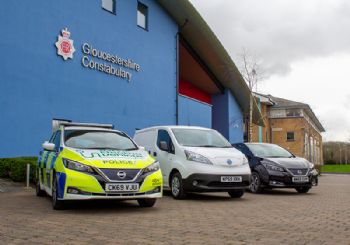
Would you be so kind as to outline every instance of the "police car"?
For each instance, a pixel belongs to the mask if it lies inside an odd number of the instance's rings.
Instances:
[[[74,123],[70,121],[53,120],[53,133],[51,139],[43,143],[43,149],[40,153],[38,164],[38,178],[36,189],[37,196],[45,196],[46,194],[52,197],[52,204],[54,209],[63,209],[66,201],[71,200],[106,199],[136,199],[141,207],[150,207],[154,205],[157,198],[162,197],[162,176],[158,161],[153,158],[142,148],[136,145],[133,140],[124,133],[113,129],[113,125],[80,123]]]

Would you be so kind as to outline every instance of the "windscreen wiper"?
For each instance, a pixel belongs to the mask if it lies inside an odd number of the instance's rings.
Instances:
[[[94,149],[109,150],[123,150],[118,148],[104,147],[92,147],[90,148],[83,148],[86,149]]]
[[[138,148],[127,148],[129,149],[124,149],[124,151],[131,151],[138,150]]]

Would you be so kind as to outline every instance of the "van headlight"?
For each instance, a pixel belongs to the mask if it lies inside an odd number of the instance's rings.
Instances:
[[[157,161],[155,161],[155,162],[149,165],[148,167],[144,168],[143,173],[149,173],[158,171],[160,168],[159,162]]]
[[[250,163],[249,162],[248,160],[244,155],[242,165],[246,165]]]
[[[185,153],[187,160],[201,163],[213,165],[213,163],[207,158],[197,153],[192,152],[187,150],[185,150]]]
[[[83,164],[82,163],[63,158],[63,163],[66,168],[77,171],[81,172],[94,173],[94,171],[90,166]]]

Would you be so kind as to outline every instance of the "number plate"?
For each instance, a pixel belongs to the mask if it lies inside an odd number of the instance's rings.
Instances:
[[[221,176],[221,182],[242,182],[242,176]]]
[[[105,191],[108,192],[120,193],[129,192],[135,192],[139,191],[139,184],[137,183],[107,183],[105,187]]]
[[[297,177],[292,177],[292,181],[295,182],[309,182],[309,178],[305,176],[299,176]]]

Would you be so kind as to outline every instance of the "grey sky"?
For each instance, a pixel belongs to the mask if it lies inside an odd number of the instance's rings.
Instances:
[[[233,59],[237,64],[243,47],[261,59],[267,78],[258,86],[258,91],[271,94],[293,100],[309,103],[325,127],[327,132],[324,136],[325,140],[350,140],[350,66],[350,6],[350,1],[343,0],[216,0],[190,0],[214,31]]]

